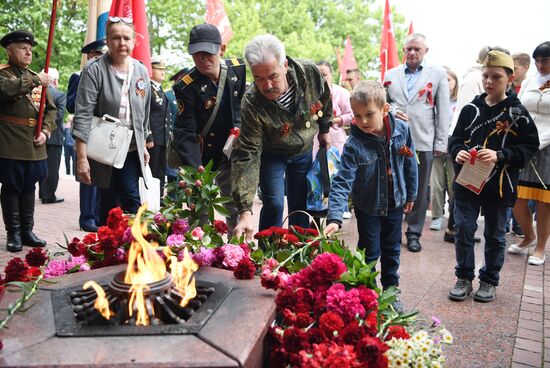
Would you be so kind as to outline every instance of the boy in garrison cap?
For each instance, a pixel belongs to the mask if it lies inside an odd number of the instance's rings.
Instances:
[[[517,197],[518,169],[525,167],[538,148],[539,142],[537,129],[530,115],[514,93],[506,92],[514,79],[514,64],[512,57],[500,51],[493,50],[488,53],[482,67],[482,81],[485,92],[475,98],[461,110],[457,124],[452,135],[449,139],[449,152],[455,163],[455,171],[457,175],[463,167],[477,161],[496,164],[481,191],[477,193],[456,182],[452,183],[455,196],[455,207],[454,212],[456,229],[455,240],[455,248],[457,264],[455,268],[456,283],[448,295],[451,300],[458,301],[465,300],[472,291],[472,281],[475,277],[474,234],[477,228],[477,219],[481,208],[484,212],[485,222],[484,234],[485,242],[485,261],[479,272],[480,285],[474,296],[474,300],[480,302],[489,302],[495,300],[496,288],[499,284],[499,273],[503,265],[506,244],[505,237],[505,230],[508,208],[513,206]]]
[[[47,73],[36,73],[28,69],[32,61],[33,47],[37,45],[31,32],[18,30],[7,34],[0,39],[0,45],[6,49],[8,56],[8,64],[0,64],[0,177],[1,189],[0,198],[4,222],[7,233],[7,250],[11,252],[20,252],[23,245],[43,248],[47,242],[40,239],[33,233],[35,197],[35,184],[47,176],[46,149],[46,141],[56,126],[56,108],[48,92],[41,132],[36,132],[42,88],[47,87],[53,80]]]

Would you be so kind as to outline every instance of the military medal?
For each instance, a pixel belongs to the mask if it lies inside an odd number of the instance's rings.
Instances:
[[[234,91],[234,97],[237,97],[238,95],[238,91]]]
[[[235,76],[234,76],[230,78],[232,80],[230,81],[236,82],[237,81],[237,77]]]
[[[205,102],[205,109],[207,110],[214,106],[216,102],[216,97],[214,96],[210,98]]]
[[[308,127],[308,130],[311,126],[311,124],[308,120],[305,125],[307,129]]]
[[[283,123],[282,128],[281,126],[280,133],[281,137],[286,138],[290,135],[291,131],[291,127],[290,123],[286,122],[287,123]]]
[[[323,116],[323,112],[321,110],[323,106],[323,104],[319,101],[317,101],[317,102],[311,105],[310,108],[310,114],[314,122],[319,121],[317,120]]]
[[[141,97],[145,97],[146,92],[145,91],[145,83],[143,79],[141,78],[137,80],[136,85],[136,95],[140,95]]]

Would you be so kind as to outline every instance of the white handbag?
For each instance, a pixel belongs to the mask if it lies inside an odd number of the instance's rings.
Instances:
[[[139,191],[141,203],[147,203],[147,208],[149,211],[156,212],[160,211],[160,179],[153,177],[150,167],[147,164],[145,167],[144,174],[146,178],[147,186],[145,183],[144,178],[140,177],[139,180]]]
[[[106,114],[101,118],[94,116],[92,119],[92,123],[87,145],[87,157],[96,161],[119,169],[123,167],[128,151],[133,133],[128,127],[117,118]]]

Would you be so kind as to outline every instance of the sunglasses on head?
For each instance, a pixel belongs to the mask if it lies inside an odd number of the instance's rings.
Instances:
[[[129,17],[115,17],[111,16],[107,19],[112,23],[117,23],[122,22],[126,24],[133,24],[133,19]]]

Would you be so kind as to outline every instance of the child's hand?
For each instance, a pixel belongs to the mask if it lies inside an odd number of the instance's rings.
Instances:
[[[459,151],[455,159],[455,161],[459,164],[463,164],[467,161],[470,160],[470,154],[469,152],[465,150],[460,150],[462,151]]]
[[[478,153],[477,157],[480,161],[485,162],[491,162],[496,163],[497,161],[497,156],[496,151],[490,149],[484,148],[486,149],[481,149]]]
[[[414,203],[415,202],[406,202],[406,203],[403,209],[404,214],[406,214],[410,213],[413,207]]]
[[[324,235],[326,236],[330,236],[336,232],[339,228],[339,225],[335,223],[329,223],[324,230]]]

